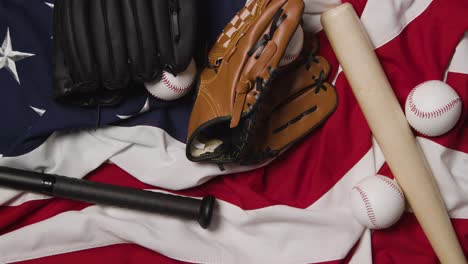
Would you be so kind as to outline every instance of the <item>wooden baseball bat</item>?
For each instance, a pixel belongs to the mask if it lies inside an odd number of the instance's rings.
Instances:
[[[435,252],[442,263],[466,263],[465,257],[454,230],[439,191],[427,162],[410,128],[389,82],[377,57],[369,37],[351,4],[345,3],[323,13],[321,19],[324,30],[351,86],[354,94],[373,134],[376,139],[393,174],[400,185],[420,224]]]

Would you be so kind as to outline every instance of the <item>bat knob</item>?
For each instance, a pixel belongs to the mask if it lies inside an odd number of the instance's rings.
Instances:
[[[210,225],[212,217],[215,202],[215,198],[210,195],[203,198],[199,209],[199,216],[198,221],[201,227],[205,229]]]

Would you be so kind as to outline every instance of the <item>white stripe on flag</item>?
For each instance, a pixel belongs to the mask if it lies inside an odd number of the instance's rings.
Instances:
[[[374,159],[372,149],[354,166],[338,184],[316,203],[305,210],[281,205],[245,211],[238,207],[226,202],[219,201],[219,209],[213,221],[211,230],[203,230],[197,224],[159,215],[154,215],[121,209],[98,206],[91,206],[79,212],[66,212],[43,221],[3,235],[0,239],[0,263],[12,262],[106,245],[133,242],[175,259],[198,263],[303,263],[320,262],[344,258],[362,233],[363,229],[353,218],[348,205],[347,192],[350,186],[364,177],[373,173]]]
[[[361,20],[365,27],[374,46],[374,47],[378,47],[382,46],[390,41],[401,33],[403,29],[422,13],[423,13],[432,1],[428,0],[409,1],[399,0],[379,1],[381,0],[369,0],[366,5],[362,15]]]
[[[457,47],[454,55],[448,68],[448,72],[454,72],[459,73],[468,74],[468,32],[466,32]]]

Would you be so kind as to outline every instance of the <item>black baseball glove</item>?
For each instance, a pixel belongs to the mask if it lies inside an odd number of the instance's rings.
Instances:
[[[197,27],[197,0],[56,0],[54,10],[54,48],[53,53],[54,77],[53,96],[57,101],[69,104],[83,106],[114,105],[120,102],[126,93],[132,90],[133,84],[153,81],[158,78],[163,69],[175,75],[187,68],[193,56],[196,45]]]

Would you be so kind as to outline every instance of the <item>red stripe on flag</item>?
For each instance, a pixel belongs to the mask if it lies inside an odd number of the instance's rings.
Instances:
[[[79,210],[86,208],[90,204],[86,203],[57,198],[52,198],[50,199],[29,201],[17,206],[0,206],[0,235],[13,231],[22,227],[42,221],[66,211]],[[135,188],[155,188],[139,181],[115,165],[111,165],[107,164],[100,167],[88,175],[87,179],[93,181]]]
[[[18,206],[0,206],[0,235],[10,232],[15,230],[47,219],[65,211],[80,210],[88,206],[84,203],[54,198],[55,199],[37,200],[29,201]]]

